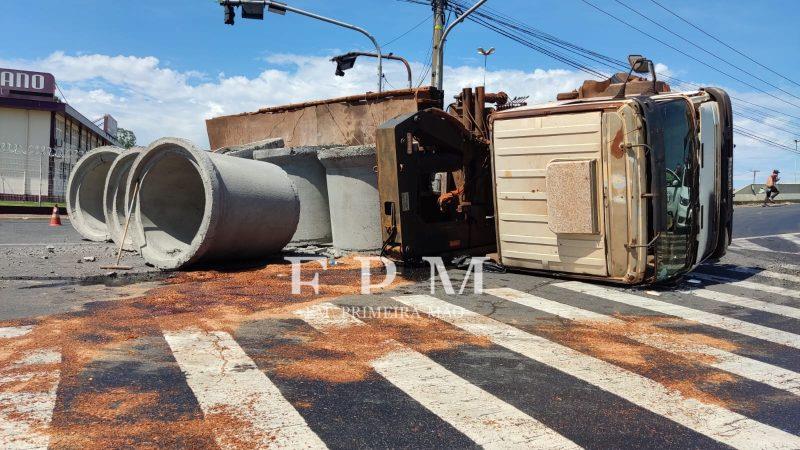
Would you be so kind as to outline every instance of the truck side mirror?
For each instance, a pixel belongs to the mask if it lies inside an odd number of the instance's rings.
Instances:
[[[641,55],[628,55],[628,61],[632,71],[637,73],[644,74],[650,72],[650,61]]]

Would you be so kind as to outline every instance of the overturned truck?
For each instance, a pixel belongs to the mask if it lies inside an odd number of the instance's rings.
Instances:
[[[377,148],[383,232],[386,246],[405,259],[446,253],[495,251],[494,258],[509,269],[544,272],[630,284],[667,281],[688,272],[706,259],[724,256],[732,235],[732,112],[728,95],[716,87],[681,93],[671,92],[666,84],[621,73],[604,82],[587,81],[579,90],[559,95],[559,101],[542,105],[506,107],[506,95],[462,92],[447,112],[432,109],[401,115],[378,128]],[[496,107],[487,109],[486,104],[496,100]]]
[[[268,138],[283,137],[287,148],[374,145],[377,198],[373,199],[375,212],[363,216],[365,220],[377,220],[381,253],[407,261],[427,256],[469,254],[490,255],[511,270],[544,272],[630,284],[665,281],[684,274],[707,259],[723,256],[730,241],[732,221],[732,115],[729,96],[717,87],[690,92],[672,92],[665,83],[620,73],[605,81],[587,81],[577,90],[559,95],[556,102],[527,106],[522,99],[511,99],[504,93],[486,93],[483,87],[463,89],[445,109],[442,92],[434,88],[375,93],[265,109],[258,112],[212,119],[207,123],[212,148],[227,147]],[[649,65],[653,64],[641,57],[632,59],[632,67]]]

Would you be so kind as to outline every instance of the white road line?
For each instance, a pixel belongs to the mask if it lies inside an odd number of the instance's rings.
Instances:
[[[689,354],[696,354],[710,357],[712,361],[703,361],[709,366],[735,374],[773,387],[800,396],[800,374],[795,372],[707,345],[690,342],[676,342],[674,337],[669,337],[659,333],[651,333],[645,334],[634,332],[624,332],[625,336],[642,344],[682,356]],[[571,320],[587,320],[624,325],[625,321],[609,316],[548,300],[523,292],[508,288],[484,289],[485,293],[534,309],[544,311]]]
[[[47,449],[50,442],[49,429],[56,400],[56,395],[60,377],[60,368],[61,356],[59,352],[51,350],[42,350],[31,353],[0,371],[0,449]]]
[[[552,285],[562,288],[649,310],[678,317],[752,337],[795,348],[800,348],[800,336],[795,334],[724,316],[669,303],[600,286],[581,282],[563,282]]]
[[[760,291],[772,293],[794,298],[800,299],[800,291],[786,288],[778,286],[774,286],[745,280],[739,280],[718,275],[711,275],[703,273],[695,272],[691,275],[698,278],[726,284],[739,287]]]
[[[782,234],[777,234],[757,236],[750,236],[732,239],[733,242],[743,241],[746,240],[760,238],[768,238],[777,237],[790,239],[793,238],[800,240],[800,233],[784,233]]]
[[[757,310],[796,319],[800,319],[800,309],[784,305],[766,302],[739,296],[704,288],[693,288],[677,291],[683,294],[691,295],[714,301],[720,302]]]
[[[738,240],[729,246],[729,248],[739,248],[747,250],[759,251],[768,252],[775,252],[768,248],[752,242],[746,239],[741,239],[743,240]]]
[[[32,324],[28,326],[4,327],[0,327],[0,339],[7,339],[19,337],[23,336],[29,333],[33,328]]]
[[[426,356],[391,340],[388,345],[396,345],[397,349],[386,354],[370,363],[376,372],[416,401],[484,448],[548,448],[553,449],[582,448],[518,409],[451,372]],[[322,332],[344,326],[361,326],[365,324],[332,303],[322,303],[297,312],[308,323]]]
[[[796,233],[792,233],[794,234],[786,234],[775,236],[784,239],[795,244],[800,245],[800,234]]]
[[[228,333],[219,331],[209,332],[187,329],[174,332],[164,332],[165,338],[171,349],[206,417],[217,415],[232,417],[234,423],[241,422],[241,426],[226,425],[225,429],[214,429],[215,439],[221,448],[240,448],[243,444],[253,448],[327,448],[318,436],[309,428],[304,419]]]
[[[579,379],[718,441],[737,448],[800,448],[800,437],[758,422],[716,405],[704,404],[694,399],[683,397],[677,390],[671,390],[652,380],[614,365],[543,338],[523,331],[466,309],[427,295],[394,296],[394,299],[479,336],[485,336],[496,344],[540,362]]]
[[[782,273],[758,268],[744,267],[724,267],[712,265],[705,265],[704,268],[721,269],[741,273],[760,276],[787,281],[798,283],[800,283],[800,276]],[[793,270],[800,270],[799,266]]]
[[[517,303],[527,307],[545,312],[554,315],[571,320],[577,320],[607,322],[612,322],[622,324],[626,322],[607,315],[597,313],[540,297],[510,288],[496,288],[494,289],[484,289],[484,293],[492,295],[499,298]]]

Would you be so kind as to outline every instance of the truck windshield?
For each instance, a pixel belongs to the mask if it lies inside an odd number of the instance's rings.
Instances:
[[[686,270],[691,263],[690,254],[690,244],[692,240],[694,215],[692,211],[693,183],[693,174],[695,170],[693,166],[694,145],[695,141],[689,106],[687,102],[681,99],[671,99],[660,104],[660,111],[663,115],[666,182],[665,188],[667,229],[661,233],[656,245],[656,256],[657,278],[661,280],[669,278]]]

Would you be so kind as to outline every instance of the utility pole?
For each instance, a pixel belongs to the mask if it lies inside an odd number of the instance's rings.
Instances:
[[[753,173],[753,183],[751,187],[751,189],[755,195],[756,176],[757,173],[761,171],[757,170],[753,169],[755,170],[751,170]]]
[[[794,141],[796,145],[796,153],[794,160],[794,172],[795,184],[798,184],[798,174],[797,161],[799,157],[800,159],[800,152],[798,152],[798,142],[800,142],[800,140],[796,139]]]
[[[433,12],[433,29],[432,46],[431,85],[442,89],[443,52],[440,51],[440,47],[444,44],[442,40],[445,24],[445,11],[447,0],[431,0]]]
[[[455,26],[462,22],[471,14],[488,0],[479,0],[472,6],[455,19],[442,31],[444,24],[444,10],[447,0],[432,0],[434,9],[434,37],[432,63],[432,85],[441,91],[443,88],[443,51],[446,40],[449,34]]]

